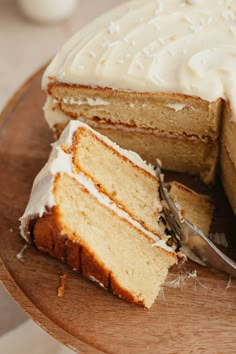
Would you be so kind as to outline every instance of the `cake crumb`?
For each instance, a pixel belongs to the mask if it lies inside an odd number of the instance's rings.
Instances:
[[[191,272],[181,273],[174,279],[170,281],[165,282],[164,286],[171,288],[183,288],[183,286],[185,286],[189,278],[195,278],[195,284],[197,284],[203,288],[207,288],[206,286],[199,281],[199,279],[197,279],[197,272],[198,271],[194,270]]]
[[[20,262],[24,262],[24,254],[26,250],[29,246],[26,244],[16,256],[16,257]]]
[[[9,230],[10,233],[13,233],[13,229],[11,227]]]
[[[226,290],[230,288],[231,288],[231,275],[229,275],[229,278],[226,286],[225,289]]]
[[[64,296],[65,288],[65,283],[67,276],[68,275],[64,274],[60,276],[60,281],[61,283],[59,288],[58,289],[58,297],[62,297]]]
[[[178,263],[180,265],[185,264],[183,263],[187,262],[188,259],[187,256],[183,251],[179,250],[177,253]]]

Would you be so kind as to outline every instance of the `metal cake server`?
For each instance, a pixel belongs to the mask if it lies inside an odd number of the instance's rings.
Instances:
[[[160,184],[159,189],[161,198],[164,202],[163,210],[168,224],[171,230],[174,234],[174,237],[179,245],[184,249],[188,249],[187,256],[193,261],[204,266],[209,265],[233,276],[236,277],[236,263],[215,246],[215,244],[209,240],[203,232],[180,214],[180,212],[169,195],[167,187],[164,182],[160,164],[157,160],[156,170],[156,174]]]

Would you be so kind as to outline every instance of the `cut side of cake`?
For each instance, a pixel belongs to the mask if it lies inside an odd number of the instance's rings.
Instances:
[[[175,181],[168,184],[170,185],[169,194],[172,199],[178,208],[183,217],[185,218],[198,228],[207,236],[209,233],[214,211],[214,205],[209,197],[204,195],[199,194],[180,183]]]
[[[153,304],[167,275],[169,268],[177,262],[176,253],[165,244],[167,238],[164,232],[164,227],[161,223],[161,207],[158,192],[158,185],[153,168],[145,163],[137,154],[122,149],[84,124],[77,121],[71,121],[62,134],[59,140],[54,145],[48,162],[35,179],[28,205],[21,219],[21,234],[29,242],[33,242],[38,249],[51,255],[63,261],[84,275],[125,300],[149,307]]]
[[[205,183],[213,182],[219,154],[219,140],[221,132],[222,111],[225,102],[229,102],[231,109],[231,118],[235,121],[236,111],[235,94],[236,90],[235,65],[235,22],[236,4],[227,0],[218,1],[212,0],[200,1],[168,0],[134,0],[123,4],[97,19],[74,35],[62,48],[45,71],[42,85],[47,94],[47,101],[45,107],[45,117],[50,125],[58,135],[69,119],[79,119],[116,141],[123,147],[137,151],[146,160],[153,163],[157,157],[163,161],[163,168],[198,175]],[[55,121],[55,111],[60,119]]]
[[[232,112],[229,103],[226,103],[224,109],[223,129],[222,133],[221,142],[221,152],[220,156],[221,168],[221,176],[224,188],[232,207],[234,214],[236,214],[236,142],[235,144],[236,138],[236,121],[232,117]]]
[[[73,138],[74,142],[72,152],[72,156],[75,166],[76,173],[82,172],[93,181],[97,188],[104,193],[119,206],[145,227],[155,233],[160,234],[160,227],[158,223],[159,218],[158,214],[163,210],[157,193],[158,187],[158,182],[152,167],[143,162],[137,154],[130,151],[128,152],[120,148],[105,137],[84,125],[77,130]]]
[[[170,131],[169,121],[176,120],[176,114],[180,116],[179,120],[184,120],[180,113],[173,112],[173,108],[162,107],[162,103],[159,102],[164,94],[153,94],[152,105],[154,107],[156,101],[156,125],[160,127],[158,119],[163,120],[166,130],[158,128],[150,128],[147,121],[148,111],[141,107],[138,115],[142,116],[145,127],[137,126],[135,119],[131,125],[122,120],[122,114],[119,123],[112,123],[106,120],[101,108],[95,113],[96,107],[86,107],[86,114],[80,110],[80,105],[76,113],[77,107],[73,104],[74,113],[66,110],[64,106],[59,103],[60,99],[48,97],[47,101],[44,107],[45,118],[48,122],[50,127],[54,130],[55,136],[59,137],[62,131],[70,119],[77,119],[88,124],[99,132],[127,149],[136,151],[144,159],[153,164],[155,163],[157,156],[162,160],[163,168],[180,172],[184,172],[200,176],[207,184],[214,180],[217,159],[218,157],[218,139],[204,136],[200,138],[193,134],[187,134],[184,129],[179,134],[175,131]],[[195,110],[200,117],[209,116],[209,120],[214,119],[217,127],[219,124],[219,113],[221,110],[221,100],[209,106],[208,101],[205,106],[206,111],[204,113],[199,107]],[[125,112],[127,120],[131,118],[138,111],[130,108]],[[126,93],[123,98],[121,105],[126,106],[130,101],[128,95],[132,97],[132,93]],[[166,99],[171,107],[173,99],[170,94],[165,94]],[[80,96],[79,91],[79,87],[73,87],[74,91]],[[186,116],[192,116],[191,112],[186,112]],[[59,90],[60,84],[53,84]],[[98,89],[99,93],[96,97],[103,97]],[[173,106],[178,105],[175,98]],[[199,100],[196,100],[195,104],[196,108]],[[120,114],[121,108],[120,108],[116,114]],[[60,95],[63,97],[63,90]],[[120,91],[116,93],[120,96]],[[146,102],[145,107],[149,106]],[[188,125],[191,126],[191,120]],[[181,96],[179,100],[181,103]]]

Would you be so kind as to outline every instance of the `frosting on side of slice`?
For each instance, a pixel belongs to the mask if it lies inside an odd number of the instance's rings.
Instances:
[[[47,96],[46,102],[45,103],[43,107],[44,115],[46,121],[51,129],[53,129],[56,124],[61,124],[65,125],[70,121],[70,117],[65,114],[60,110],[56,109],[57,101],[52,99],[50,96]]]
[[[42,84],[45,91],[50,82],[57,81],[64,83],[84,85],[96,87],[107,87],[119,90],[127,90],[143,92],[161,92],[180,93],[198,97],[211,102],[221,97],[230,101],[235,120],[236,118],[236,2],[232,0],[136,0],[125,3],[100,17],[74,35],[62,48],[45,71]]]
[[[146,229],[137,221],[130,217],[128,213],[121,209],[105,194],[98,190],[92,180],[87,177],[82,172],[78,174],[74,172],[71,153],[66,152],[63,150],[63,146],[68,146],[69,148],[72,144],[72,139],[75,131],[81,127],[85,127],[90,130],[87,125],[77,121],[71,121],[67,126],[60,138],[56,143],[52,144],[52,151],[48,161],[44,167],[40,172],[35,179],[29,201],[25,211],[21,219],[21,224],[20,228],[21,234],[27,241],[28,237],[28,228],[27,228],[29,220],[36,217],[42,217],[46,211],[56,205],[53,190],[55,176],[59,173],[65,173],[72,177],[80,184],[88,190],[90,194],[94,196],[99,202],[115,212],[120,217],[126,220],[131,224],[138,229],[148,237],[154,241],[156,246],[164,249],[168,252],[175,253],[164,241],[160,243],[160,239],[151,232]],[[101,134],[96,133],[99,137],[104,139]],[[112,147],[118,150],[116,144]]]

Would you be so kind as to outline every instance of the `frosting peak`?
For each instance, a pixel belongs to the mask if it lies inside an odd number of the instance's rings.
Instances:
[[[61,82],[126,90],[146,92],[167,92],[182,93],[197,96],[208,101],[213,101],[220,97],[230,100],[233,113],[236,118],[236,74],[235,70],[236,60],[236,2],[232,0],[136,0],[124,4],[103,15],[80,31],[69,40],[59,52],[45,72],[43,80],[43,88],[46,89],[50,76],[55,77]]]

